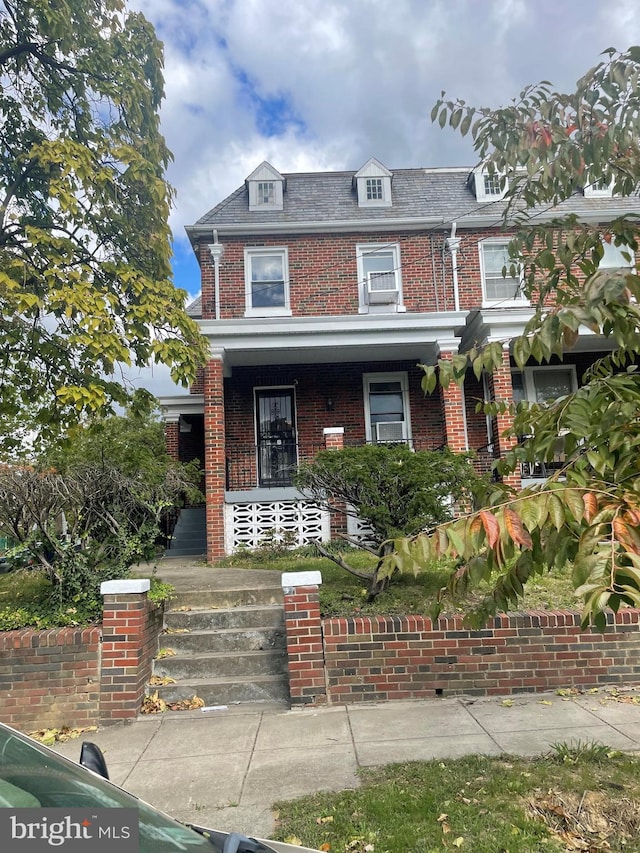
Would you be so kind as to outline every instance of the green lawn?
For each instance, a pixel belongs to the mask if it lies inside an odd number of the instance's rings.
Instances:
[[[448,564],[444,563],[416,577],[411,574],[402,575],[394,578],[388,589],[372,603],[367,603],[366,584],[326,558],[310,556],[311,548],[275,556],[266,549],[258,551],[238,554],[225,559],[221,564],[240,567],[265,569],[282,572],[320,570],[323,580],[320,590],[320,603],[323,616],[428,614],[434,598],[446,583],[451,570]],[[553,608],[576,609],[569,569],[565,572],[536,576],[527,584],[525,595],[519,609],[549,609]],[[369,570],[375,563],[374,555],[355,550],[345,551],[345,560],[355,568]],[[444,613],[462,612],[483,594],[483,586],[463,601],[445,600]]]
[[[274,805],[278,815],[276,838],[335,853],[438,853],[445,850],[473,853],[525,853],[575,851],[593,853],[640,850],[640,762],[637,757],[610,753],[606,747],[582,744],[583,749],[564,748],[545,757],[531,760],[507,756],[496,758],[473,756],[455,760],[406,763],[363,771],[360,789],[320,794]]]

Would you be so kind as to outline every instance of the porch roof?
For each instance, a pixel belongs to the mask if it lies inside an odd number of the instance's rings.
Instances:
[[[203,320],[199,322],[201,332],[209,338],[213,354],[223,359],[226,374],[230,375],[233,366],[256,366],[270,364],[332,363],[366,361],[412,361],[432,364],[442,351],[457,351],[460,341],[458,336],[465,323],[466,312],[443,312],[310,317],[270,318],[247,318],[224,320]]]

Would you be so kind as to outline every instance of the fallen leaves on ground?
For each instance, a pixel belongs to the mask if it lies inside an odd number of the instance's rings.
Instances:
[[[601,792],[584,791],[582,795],[572,792],[551,790],[547,792],[537,792],[529,802],[529,809],[533,816],[544,821],[548,828],[561,839],[567,850],[585,851],[591,853],[610,849],[613,844],[625,846],[637,838],[640,831],[640,804],[627,798],[614,798]]]
[[[30,737],[46,745],[51,745],[57,742],[63,742],[74,739],[87,732],[92,732],[97,731],[97,726],[89,726],[91,727],[78,728],[63,727],[59,729],[55,728],[43,729],[28,733]]]
[[[160,697],[158,691],[144,697],[140,713],[147,714],[162,713],[169,710],[173,711],[192,710],[204,707],[204,700],[195,695],[189,698],[173,701],[166,701]]]
[[[148,683],[153,686],[163,686],[175,683],[175,679],[171,677],[167,676],[152,675]]]
[[[156,660],[160,660],[164,658],[176,655],[176,651],[170,648],[161,648],[158,652],[155,657]]]

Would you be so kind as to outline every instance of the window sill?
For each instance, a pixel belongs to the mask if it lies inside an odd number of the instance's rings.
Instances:
[[[249,318],[272,317],[288,317],[292,316],[292,311],[293,310],[281,307],[276,308],[246,309],[244,316]]]

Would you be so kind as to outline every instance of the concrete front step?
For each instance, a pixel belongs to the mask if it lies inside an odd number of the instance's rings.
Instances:
[[[161,642],[163,646],[171,648],[179,655],[208,652],[216,654],[225,652],[250,651],[269,651],[277,649],[285,650],[286,646],[285,632],[283,627],[257,627],[252,629],[232,628],[218,628],[210,630],[196,630],[183,633],[174,633],[170,631],[162,635]]]
[[[215,653],[201,652],[163,657],[154,661],[153,674],[163,677],[168,676],[180,681],[196,678],[211,678],[285,674],[287,670],[286,651],[278,650],[225,653]],[[165,648],[171,648],[170,642]]]
[[[149,687],[148,692],[157,693],[165,702],[176,702],[196,696],[204,701],[205,706],[226,705],[250,703],[276,703],[284,707],[289,707],[289,696],[288,679],[280,675],[262,675],[260,676],[239,676],[231,679],[223,677],[217,678],[195,678],[171,685]]]
[[[237,628],[248,629],[269,627],[284,628],[284,614],[281,604],[261,606],[257,605],[236,607],[228,609],[207,609],[169,610],[165,612],[165,625],[169,634],[174,630],[178,631],[186,629],[192,631]]]
[[[211,589],[184,591],[177,591],[170,603],[170,612],[189,607],[198,609],[213,608],[236,608],[256,605],[260,606],[283,603],[283,594],[281,585],[275,584],[251,589],[244,588],[232,589]]]

